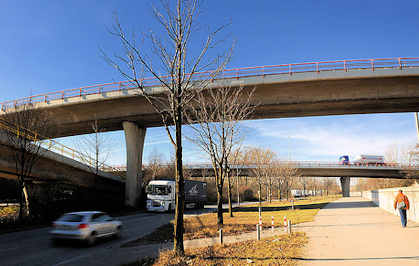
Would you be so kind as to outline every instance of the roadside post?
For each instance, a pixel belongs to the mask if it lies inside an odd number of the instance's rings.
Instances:
[[[271,221],[272,225],[272,232],[274,232],[274,216],[270,217],[272,218],[272,223]]]
[[[291,220],[288,220],[288,234],[290,234],[291,236],[292,232],[292,227],[291,229],[292,225]]]
[[[257,239],[259,242],[260,238],[260,226],[258,223],[256,226]]]
[[[284,223],[283,221],[284,227],[284,231],[287,232],[287,227],[288,225],[287,218],[288,217],[284,216]]]
[[[220,244],[223,244],[223,230],[221,227],[219,230],[219,236]]]

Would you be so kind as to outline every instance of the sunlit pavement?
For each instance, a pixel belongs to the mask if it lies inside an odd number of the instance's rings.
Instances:
[[[349,198],[343,198],[329,204],[318,212],[313,222],[297,225],[295,229],[307,232],[309,239],[309,243],[305,250],[305,255],[301,258],[296,258],[301,261],[301,265],[419,265],[419,224],[409,221],[407,228],[402,228],[400,222],[400,217],[391,214],[377,207],[370,202],[359,197],[351,197]]]

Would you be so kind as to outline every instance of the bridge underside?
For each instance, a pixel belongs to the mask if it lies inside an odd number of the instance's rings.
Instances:
[[[251,119],[336,115],[353,114],[407,112],[413,112],[419,110],[419,70],[413,73],[417,76],[408,76],[409,72],[396,72],[396,76],[384,77],[367,76],[361,77],[353,77],[344,71],[338,75],[310,74],[314,77],[296,73],[285,79],[283,75],[275,75],[263,77],[252,77],[237,79],[224,80],[222,84],[215,84],[214,87],[223,85],[233,87],[242,86],[249,90],[256,88],[253,99],[257,107]],[[133,92],[125,91],[117,91],[94,95],[84,96],[80,98],[63,100],[55,100],[49,103],[41,104],[50,110],[55,123],[58,129],[54,137],[60,137],[88,133],[92,133],[91,123],[96,118],[105,131],[123,130],[122,123],[127,120],[145,128],[162,126],[161,118],[144,98]]]

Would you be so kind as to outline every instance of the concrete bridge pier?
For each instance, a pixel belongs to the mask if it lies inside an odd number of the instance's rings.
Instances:
[[[341,186],[342,192],[342,196],[345,197],[350,197],[350,177],[340,177]]]
[[[122,123],[125,135],[127,156],[127,166],[125,188],[125,205],[137,208],[141,194],[142,176],[142,159],[143,149],[146,132],[146,128],[140,126],[132,122],[125,121]]]

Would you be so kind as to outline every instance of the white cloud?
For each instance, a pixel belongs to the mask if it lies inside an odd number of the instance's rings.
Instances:
[[[282,123],[278,120],[272,120],[268,122],[264,121],[256,121],[244,123],[246,127],[250,127],[256,134],[260,140],[261,146],[266,146],[262,143],[271,143],[269,147],[273,147],[272,143],[283,143],[283,148],[289,149],[292,154],[292,158],[298,160],[316,160],[319,158],[329,158],[326,160],[334,160],[339,156],[343,154],[347,154],[353,157],[360,154],[380,154],[384,155],[387,149],[391,146],[412,146],[416,140],[415,132],[408,132],[391,128],[387,131],[383,131],[376,127],[368,127],[368,120],[361,124],[352,125],[348,123],[346,126],[336,125],[332,120],[330,124],[318,126],[300,120],[289,123]],[[256,143],[258,142],[254,139],[249,142]],[[283,150],[281,155],[287,154]]]

